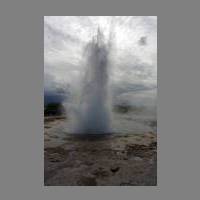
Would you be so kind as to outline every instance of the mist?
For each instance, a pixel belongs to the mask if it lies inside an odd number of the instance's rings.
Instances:
[[[111,132],[113,125],[112,120],[115,113],[113,113],[113,107],[123,105],[140,108],[156,111],[157,87],[157,18],[152,16],[139,16],[135,17],[129,16],[121,16],[109,17],[111,16],[97,17],[51,17],[44,17],[44,72],[45,90],[56,96],[62,96],[59,100],[65,107],[71,122],[71,126],[70,130],[73,132],[93,132],[95,128],[102,132]],[[109,42],[112,37],[112,42]]]

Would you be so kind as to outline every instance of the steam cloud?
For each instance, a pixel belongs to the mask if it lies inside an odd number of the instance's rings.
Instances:
[[[108,16],[91,16],[79,17],[49,16],[44,18],[44,71],[45,91],[49,91],[53,93],[64,95],[68,111],[73,111],[75,117],[80,114],[78,122],[79,131],[81,130],[93,132],[94,127],[87,124],[95,124],[97,118],[106,119],[98,121],[99,127],[97,128],[103,132],[109,131],[110,107],[110,96],[107,94],[112,94],[112,100],[113,104],[120,104],[124,103],[135,106],[155,106],[157,93],[157,18],[152,16],[118,16],[112,17]],[[112,55],[110,55],[110,45],[104,41],[109,41],[110,33],[111,28],[115,36],[114,47],[112,50]],[[101,32],[99,31],[95,39],[91,41],[91,38],[95,35],[98,27],[101,27]],[[87,120],[84,113],[88,113],[91,117]],[[110,58],[112,61],[112,69],[110,72]],[[96,109],[96,113],[91,111]]]

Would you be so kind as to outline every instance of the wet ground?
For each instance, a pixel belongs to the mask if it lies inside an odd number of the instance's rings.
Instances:
[[[50,117],[45,119],[44,146],[44,185],[47,186],[113,186],[153,186],[157,185],[157,138],[155,133],[150,132],[139,134],[134,133],[132,134],[116,134],[94,135],[75,135],[67,134],[63,129],[63,125],[67,121],[61,117]]]

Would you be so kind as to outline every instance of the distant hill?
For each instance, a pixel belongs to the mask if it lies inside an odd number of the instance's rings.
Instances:
[[[45,104],[44,111],[44,115],[47,116],[57,116],[65,114],[65,110],[62,104],[58,103],[50,103],[46,105]]]
[[[62,103],[66,98],[65,94],[62,93],[52,92],[45,91],[44,94],[44,105],[46,105],[52,103]]]

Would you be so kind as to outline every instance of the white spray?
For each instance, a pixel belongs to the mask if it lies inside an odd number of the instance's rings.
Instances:
[[[111,117],[111,104],[109,92],[109,64],[110,66],[109,58],[110,44],[108,43],[106,44],[102,33],[98,28],[97,36],[93,38],[92,42],[88,44],[85,51],[86,63],[86,67],[84,76],[82,82],[82,87],[79,107],[77,119],[76,130],[77,133],[93,134],[110,133],[111,131],[110,123]]]

